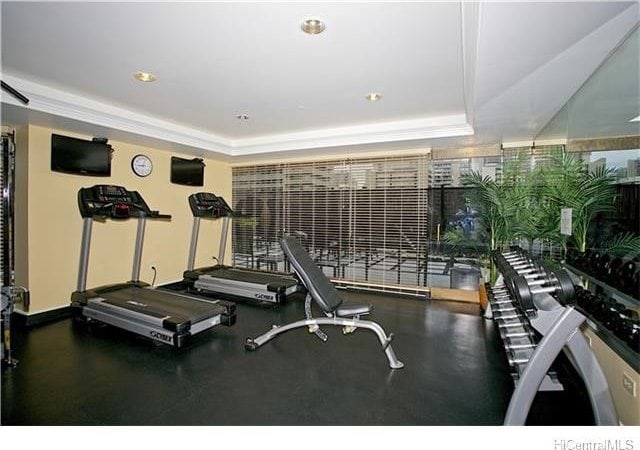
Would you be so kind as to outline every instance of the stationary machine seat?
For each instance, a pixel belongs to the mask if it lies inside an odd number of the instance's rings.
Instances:
[[[372,313],[373,309],[372,305],[343,305],[343,301],[335,287],[316,264],[296,238],[289,236],[280,240],[280,244],[292,267],[307,290],[305,305],[306,320],[302,320],[283,326],[275,326],[267,332],[255,338],[246,338],[245,348],[252,351],[284,332],[297,328],[308,327],[309,331],[316,334],[321,340],[326,341],[328,336],[320,329],[320,325],[335,325],[342,326],[345,334],[353,333],[357,328],[367,328],[375,333],[387,357],[390,367],[396,369],[404,367],[403,363],[398,360],[391,345],[392,335],[387,336],[383,328],[375,322],[360,320],[360,316]],[[311,306],[312,300],[322,309],[327,317],[314,318],[311,313]]]

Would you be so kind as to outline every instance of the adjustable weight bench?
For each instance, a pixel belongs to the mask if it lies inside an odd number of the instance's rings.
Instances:
[[[320,325],[335,325],[342,326],[344,334],[352,333],[358,328],[367,328],[375,333],[387,357],[391,368],[400,369],[405,365],[398,360],[391,345],[393,334],[387,336],[383,328],[376,322],[360,320],[360,316],[369,315],[373,310],[373,305],[344,305],[336,289],[295,237],[287,236],[280,240],[281,246],[293,269],[307,289],[307,293],[305,301],[305,310],[306,320],[302,320],[281,326],[274,325],[271,330],[255,338],[247,338],[244,345],[247,350],[253,351],[277,336],[287,331],[298,328],[306,327],[323,341],[327,341],[327,335],[320,329]],[[313,299],[321,308],[327,317],[313,318],[311,311],[311,303]]]

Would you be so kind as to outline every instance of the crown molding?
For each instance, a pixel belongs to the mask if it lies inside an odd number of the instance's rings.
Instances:
[[[444,116],[433,118],[386,122],[318,130],[276,135],[245,139],[234,142],[234,156],[248,155],[258,153],[335,147],[392,142],[420,140],[443,137],[463,136],[473,134],[473,129],[468,125],[464,114]]]
[[[153,117],[123,108],[77,95],[58,89],[4,73],[2,79],[30,99],[30,103],[26,106],[8,94],[2,92],[2,102],[12,105],[103,127],[223,154],[229,156],[239,156],[295,150],[321,149],[367,144],[421,140],[433,138],[473,135],[473,129],[467,122],[465,114],[375,123],[326,129],[322,129],[233,140],[229,138]]]
[[[30,101],[27,107],[6,93],[2,92],[2,102],[52,115],[59,116],[108,128],[132,133],[189,146],[231,155],[231,141],[221,137],[192,128],[183,126],[129,110],[50,87],[5,74],[2,75],[4,80],[27,97]]]

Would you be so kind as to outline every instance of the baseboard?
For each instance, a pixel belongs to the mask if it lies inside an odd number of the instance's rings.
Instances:
[[[48,323],[57,321],[71,317],[72,311],[70,306],[63,307],[54,309],[32,314],[26,314],[22,312],[15,311],[12,315],[12,324],[17,327],[27,328],[42,325]]]

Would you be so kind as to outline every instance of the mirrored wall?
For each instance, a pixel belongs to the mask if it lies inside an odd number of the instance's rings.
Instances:
[[[600,140],[633,136],[637,138],[640,134],[640,30],[636,28],[627,38],[602,64],[536,137],[534,141],[539,142],[558,139],[567,139],[569,148],[583,140]],[[615,150],[615,148],[608,148],[605,150]]]

